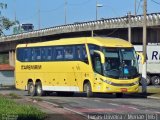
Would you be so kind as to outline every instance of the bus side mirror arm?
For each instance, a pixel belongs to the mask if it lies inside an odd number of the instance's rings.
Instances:
[[[142,53],[138,52],[135,53],[141,57],[141,64],[144,64],[144,55]]]
[[[101,51],[95,50],[93,51],[98,54],[99,54],[101,59],[101,63],[104,64],[105,62],[105,56]]]
[[[102,73],[104,76],[105,66],[105,56],[101,51],[95,50],[94,49],[94,53],[98,54],[100,56],[100,60],[102,61],[100,61],[102,65]]]

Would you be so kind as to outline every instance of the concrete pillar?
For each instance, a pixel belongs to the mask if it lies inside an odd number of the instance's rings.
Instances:
[[[15,66],[15,51],[12,51],[12,56],[13,62],[13,66]]]
[[[9,51],[9,63],[11,66],[15,66],[15,52],[13,51]]]
[[[128,15],[128,40],[131,44],[132,41],[131,40],[131,12],[129,12]]]
[[[10,50],[9,52],[9,65],[13,66],[12,65],[12,59],[11,61],[12,55]]]

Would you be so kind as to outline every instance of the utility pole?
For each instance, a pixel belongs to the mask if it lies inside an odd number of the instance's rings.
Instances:
[[[38,27],[39,31],[41,27],[41,22],[40,9],[40,0],[38,0]]]
[[[91,37],[94,37],[94,30],[91,30]]]
[[[135,0],[135,4],[134,2],[135,6],[135,17],[137,14],[137,0]]]
[[[65,0],[64,3],[64,17],[65,21],[64,21],[66,26],[67,22],[67,0]]]
[[[98,9],[99,7],[103,7],[103,5],[102,4],[98,4],[97,0],[96,2],[96,22],[98,19]]]
[[[97,16],[98,9],[97,4],[98,4],[96,0],[96,20],[97,22],[98,14]]]
[[[128,40],[131,44],[131,12],[129,12],[128,15]]]
[[[146,50],[147,36],[146,38],[147,34],[147,21],[146,17],[147,11],[147,0],[144,0],[143,11],[144,16],[143,27],[143,50],[144,62],[142,72],[142,93],[145,94],[147,93],[147,83],[146,85],[147,71],[146,73],[147,69],[146,56],[146,54],[147,48]]]
[[[15,19],[15,23],[17,20],[16,9],[16,0],[15,1],[15,7],[14,5],[15,9],[14,13]]]

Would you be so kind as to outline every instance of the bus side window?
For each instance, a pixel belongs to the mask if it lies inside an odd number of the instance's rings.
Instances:
[[[31,54],[30,56],[31,52],[31,49],[27,48],[25,49],[24,50],[24,56],[23,60],[26,61],[30,61],[31,59]]]
[[[52,60],[52,47],[47,47],[46,50],[46,59],[48,60]]]
[[[30,55],[28,56],[32,57],[30,59],[31,61],[35,61],[35,49],[34,48],[30,48],[31,50],[30,51]]]
[[[55,50],[55,56],[56,60],[62,60],[63,58],[63,47],[56,47]]]
[[[75,55],[76,53],[75,59],[78,60],[82,61],[88,64],[88,59],[86,50],[85,45],[79,45],[75,47]]]
[[[41,48],[35,48],[35,57],[37,61],[40,61],[41,59]]]
[[[47,48],[43,47],[41,49],[41,59],[42,61],[46,61],[46,49]]]
[[[82,61],[88,64],[88,58],[86,48],[84,44],[82,47]]]
[[[76,46],[75,49],[75,59],[78,60],[82,60],[82,51],[80,46]]]
[[[17,51],[17,60],[20,61],[24,61],[24,49],[22,48],[18,48]]]
[[[65,47],[64,54],[65,59],[70,60],[74,59],[73,58],[73,54],[74,56],[73,51],[73,47],[71,46],[67,47]]]

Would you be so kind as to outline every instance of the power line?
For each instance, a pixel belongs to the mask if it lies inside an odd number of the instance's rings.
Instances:
[[[29,20],[30,20],[34,18],[34,17],[38,15],[38,12],[35,12],[35,13],[30,16],[31,17],[25,17],[27,18],[23,17],[25,18],[21,17],[23,18],[17,17],[20,18],[18,19],[22,21],[26,20],[24,21]]]
[[[138,13],[142,0],[140,0],[138,4],[138,7],[136,13]]]
[[[150,0],[153,2],[159,5],[160,5],[160,3],[154,0]]]
[[[160,5],[160,3],[154,0],[150,0],[153,2],[159,5]]]
[[[48,12],[52,12],[56,11],[61,8],[64,7],[64,3],[62,4],[61,4],[57,7],[53,9],[47,10],[42,10],[40,11],[44,13]]]

